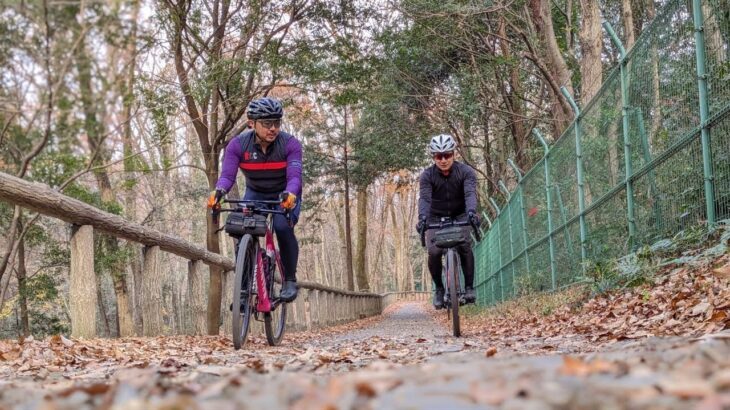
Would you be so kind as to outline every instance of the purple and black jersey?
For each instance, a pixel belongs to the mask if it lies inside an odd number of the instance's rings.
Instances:
[[[266,153],[262,151],[261,146],[256,142],[253,130],[248,130],[231,140],[226,147],[221,175],[215,187],[229,191],[234,184],[239,167],[246,177],[246,188],[257,192],[275,194],[286,191],[301,197],[302,185],[302,148],[300,142],[290,134],[280,131],[276,139],[269,146]]]

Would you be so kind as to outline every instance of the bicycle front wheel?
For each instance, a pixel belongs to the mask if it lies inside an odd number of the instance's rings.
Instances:
[[[242,237],[239,244],[236,260],[235,275],[233,285],[232,326],[234,348],[238,350],[245,344],[250,325],[253,309],[253,274],[256,261],[256,244],[252,236],[247,234]]]
[[[459,297],[458,293],[459,287],[459,262],[458,257],[453,249],[451,249],[447,252],[446,263],[449,297],[450,301],[450,311],[452,318],[452,325],[453,335],[458,338],[461,335],[460,330],[459,307]]]
[[[287,310],[287,303],[281,303],[271,312],[264,313],[264,327],[267,341],[270,346],[274,346],[279,345],[284,335]],[[270,262],[269,290],[269,294],[272,298],[276,298],[280,294],[283,284],[283,270],[277,253],[276,257]]]

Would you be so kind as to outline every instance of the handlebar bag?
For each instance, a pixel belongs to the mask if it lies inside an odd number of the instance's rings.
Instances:
[[[265,215],[256,214],[249,216],[247,216],[240,212],[232,212],[227,217],[225,225],[225,230],[230,236],[241,237],[246,234],[249,234],[255,236],[264,236],[267,228],[267,219]]]
[[[440,248],[449,248],[457,246],[462,244],[467,241],[464,235],[462,227],[457,226],[446,228],[436,231],[431,242],[435,245]]]

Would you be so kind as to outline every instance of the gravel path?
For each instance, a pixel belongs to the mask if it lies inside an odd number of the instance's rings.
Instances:
[[[386,312],[382,320],[373,325],[329,338],[325,342],[338,344],[337,343],[366,340],[373,337],[406,339],[415,338],[437,339],[449,336],[448,330],[436,323],[427,311],[428,307],[423,302],[410,302],[395,305]]]
[[[650,339],[618,345],[589,355],[541,354],[530,356],[496,353],[478,343],[477,338],[452,338],[445,327],[434,320],[425,304],[405,303],[394,306],[380,318],[372,318],[328,332],[290,333],[284,346],[271,348],[256,340],[247,350],[234,351],[226,338],[142,339],[136,348],[145,349],[150,362],[142,366],[138,361],[125,365],[114,360],[77,358],[86,362],[78,372],[38,376],[41,372],[29,373],[16,369],[4,373],[0,381],[0,409],[210,409],[231,410],[267,408],[320,409],[483,409],[488,408],[523,409],[684,409],[717,410],[730,408],[730,331],[695,339],[686,338]],[[150,346],[156,344],[168,349],[156,351]]]

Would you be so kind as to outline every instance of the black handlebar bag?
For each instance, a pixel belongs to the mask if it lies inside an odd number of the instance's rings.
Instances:
[[[464,234],[464,230],[460,226],[455,226],[446,228],[436,231],[432,239],[432,243],[438,247],[443,249],[450,248],[458,246],[467,242],[467,240]]]
[[[230,236],[237,237],[241,237],[246,234],[250,234],[254,236],[264,236],[267,228],[267,219],[265,215],[256,214],[247,216],[240,212],[233,212],[228,215],[225,225],[225,230]]]

